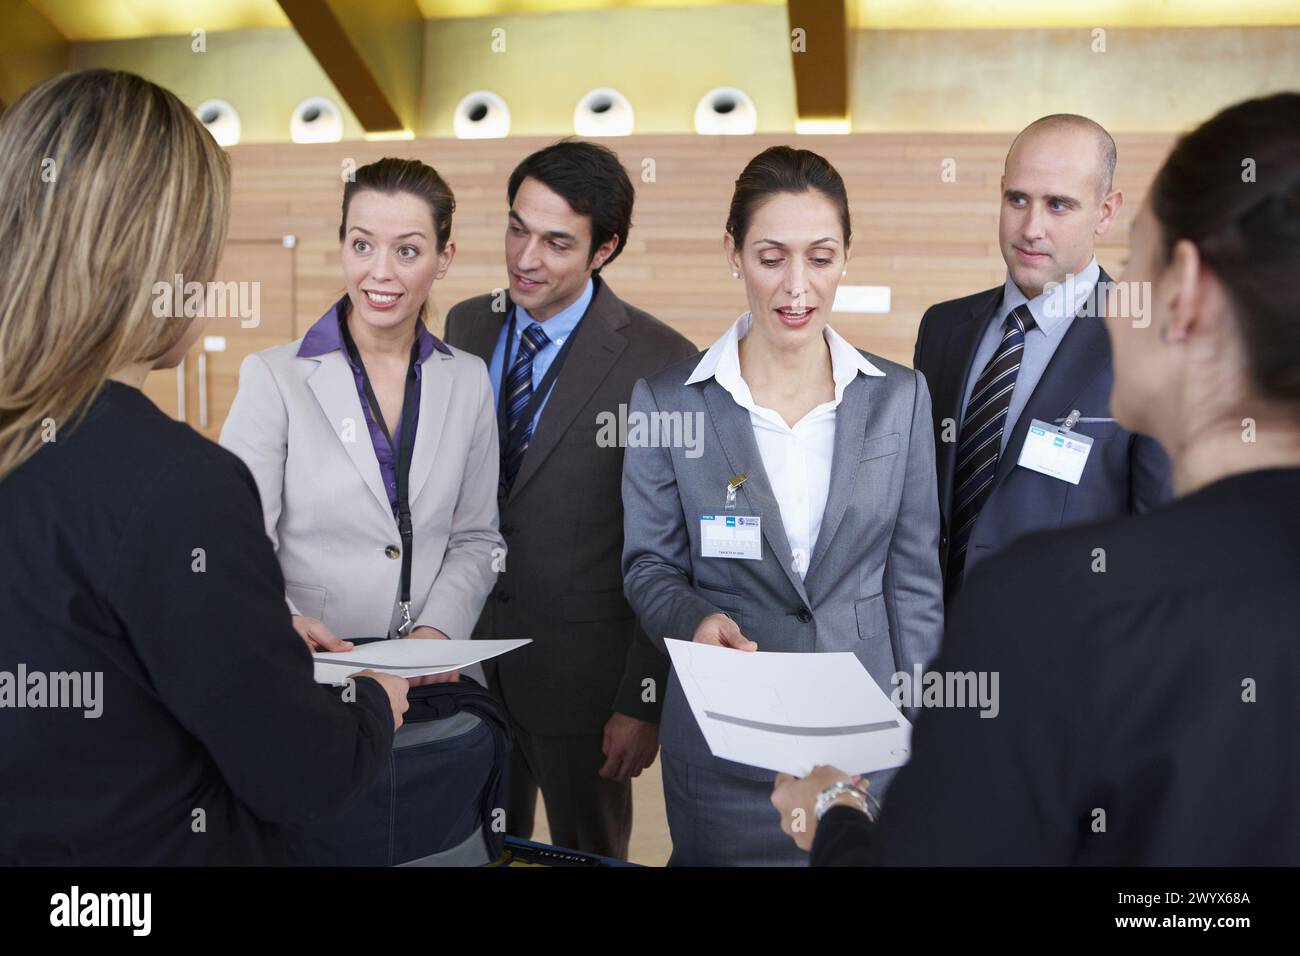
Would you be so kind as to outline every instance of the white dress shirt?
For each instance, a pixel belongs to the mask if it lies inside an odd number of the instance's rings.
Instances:
[[[729,392],[737,404],[748,411],[762,463],[779,506],[780,516],[793,555],[794,571],[804,577],[820,528],[830,488],[837,410],[846,387],[860,373],[881,376],[885,375],[827,324],[823,333],[830,352],[835,390],[834,399],[812,409],[791,428],[776,411],[757,405],[740,371],[738,343],[750,330],[751,314],[747,311],[709,348],[685,384],[704,381],[712,377]]]

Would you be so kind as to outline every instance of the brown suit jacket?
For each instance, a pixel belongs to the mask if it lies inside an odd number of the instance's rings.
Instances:
[[[699,351],[688,339],[647,313],[624,303],[596,276],[592,301],[541,415],[510,494],[501,507],[501,532],[507,543],[506,567],[489,596],[472,637],[479,639],[531,638],[533,643],[494,662],[486,669],[493,688],[503,699],[514,719],[532,734],[557,735],[598,734],[614,711],[657,723],[667,685],[668,660],[644,635],[624,595],[621,556],[623,545],[622,448],[597,445],[598,415],[604,411],[618,418],[637,381]],[[492,309],[492,293],[459,302],[447,313],[445,341],[490,362],[507,314]],[[643,701],[646,678],[653,680],[653,701]]]

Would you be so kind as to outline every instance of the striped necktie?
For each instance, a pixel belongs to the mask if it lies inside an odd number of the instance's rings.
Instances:
[[[534,323],[525,328],[521,337],[518,355],[508,374],[505,391],[507,407],[507,438],[505,455],[502,464],[502,477],[504,486],[508,488],[512,485],[530,441],[533,427],[531,420],[525,420],[525,413],[532,400],[532,368],[534,356],[551,341],[539,324]]]
[[[1035,321],[1027,304],[1021,304],[1008,315],[1003,325],[1003,335],[995,353],[979,376],[968,402],[960,433],[955,474],[947,581],[950,591],[960,579],[964,566],[967,548],[975,522],[992,489],[1009,408],[1024,349],[1025,333],[1034,327]]]

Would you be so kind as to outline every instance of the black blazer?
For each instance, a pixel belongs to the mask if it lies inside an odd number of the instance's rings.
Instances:
[[[75,427],[59,423],[55,439],[0,482],[0,795],[0,864],[100,865],[249,864],[283,861],[285,840],[279,824],[307,824],[340,811],[389,758],[394,727],[386,693],[375,680],[357,680],[354,704],[312,681],[310,654],[290,623],[281,573],[264,527],[257,490],[249,471],[236,456],[165,416],[137,389],[110,381]],[[28,673],[101,674],[100,717],[85,717],[86,709],[18,708],[4,696],[5,674],[16,675],[21,667]]]
[[[934,672],[999,671],[1000,713],[983,719],[976,708],[925,709],[915,724],[913,759],[893,779],[877,832],[858,811],[838,807],[823,818],[814,841],[814,864],[899,864],[1300,865],[1300,731],[1296,702],[1300,694],[1300,469],[1273,469],[1228,477],[1147,515],[1026,537],[976,568],[958,597]],[[1099,549],[1104,552],[1105,571],[1096,570]]]
[[[1104,271],[1081,313],[1093,309],[1091,317],[1075,316],[1009,435],[1006,448],[997,465],[993,488],[975,524],[967,549],[965,572],[1012,540],[1028,532],[1147,511],[1171,498],[1170,465],[1164,450],[1153,439],[1130,432],[1114,422],[1108,405],[1114,378],[1109,339],[1101,317],[1105,299],[1098,292],[1112,281]],[[921,320],[913,361],[931,386],[941,518],[940,563],[946,575],[957,445],[967,382],[983,370],[973,368],[975,353],[987,325],[1003,299],[1002,286],[930,307]],[[1074,430],[1095,440],[1078,486],[1016,465],[1032,418],[1051,422],[1063,420],[1075,408],[1084,418]],[[962,582],[947,582],[949,597]]]
[[[614,711],[657,723],[667,685],[668,659],[645,637],[624,595],[621,558],[623,544],[622,447],[599,447],[597,416],[629,404],[635,382],[698,350],[689,340],[654,317],[622,301],[597,277],[592,302],[541,415],[500,519],[507,546],[506,567],[486,602],[473,636],[480,639],[528,637],[534,643],[485,665],[489,679],[506,700],[513,718],[533,734],[560,735],[599,733]],[[490,362],[506,313],[493,310],[494,295],[485,294],[454,305],[447,314],[445,340]],[[654,680],[654,701],[642,700],[645,679]]]

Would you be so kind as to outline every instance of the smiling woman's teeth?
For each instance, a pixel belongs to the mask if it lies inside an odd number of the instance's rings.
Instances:
[[[366,292],[367,296],[375,302],[383,304],[388,304],[394,302],[399,297],[396,295],[384,295],[370,292]]]

